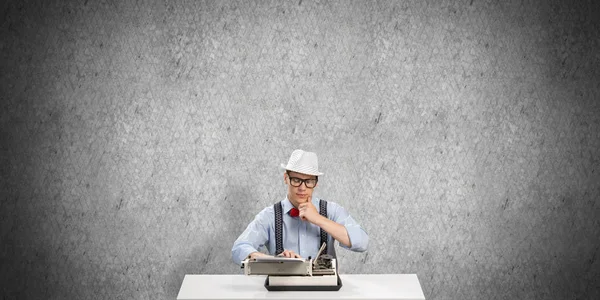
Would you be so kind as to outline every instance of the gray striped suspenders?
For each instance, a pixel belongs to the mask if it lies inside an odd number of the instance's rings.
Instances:
[[[328,248],[327,250],[328,234],[325,230],[324,231],[321,227],[320,232],[320,236],[321,240],[319,245],[319,249],[324,242],[325,244],[325,248],[324,248],[322,253],[327,254]],[[325,216],[323,217],[328,218],[327,211],[327,201],[320,199],[320,204],[319,202],[320,210],[320,215]],[[317,257],[314,258],[317,259]]]
[[[278,255],[284,251],[283,245],[283,241],[282,237],[283,233],[282,227],[283,223],[282,216],[282,206],[281,202],[279,202],[274,205],[275,213],[275,231],[276,247],[276,251],[275,255]]]
[[[281,254],[284,250],[283,245],[283,219],[282,206],[281,202],[277,202],[279,203],[274,204],[275,218],[275,231],[276,247],[276,251],[275,255]],[[326,245],[323,251],[323,253],[327,254],[327,244],[328,236],[327,232],[320,228],[320,235],[321,241],[319,246],[325,243]],[[319,213],[327,219],[327,201],[320,199],[319,206]]]

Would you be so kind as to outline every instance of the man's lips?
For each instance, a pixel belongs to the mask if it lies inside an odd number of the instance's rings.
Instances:
[[[307,196],[307,194],[295,194],[300,198],[306,198]]]

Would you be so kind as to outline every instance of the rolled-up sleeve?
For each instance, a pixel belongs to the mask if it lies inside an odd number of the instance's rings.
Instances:
[[[368,235],[364,229],[354,219],[344,208],[335,203],[331,203],[331,207],[334,214],[330,216],[332,220],[342,225],[346,228],[350,241],[352,247],[348,247],[339,242],[341,247],[357,252],[362,252],[366,251],[368,247],[369,239]]]
[[[232,256],[233,262],[239,265],[250,253],[255,252],[268,241],[269,234],[268,230],[269,226],[268,221],[269,209],[272,210],[272,208],[266,208],[261,211],[247,227],[244,232],[240,235],[234,243],[232,249]]]

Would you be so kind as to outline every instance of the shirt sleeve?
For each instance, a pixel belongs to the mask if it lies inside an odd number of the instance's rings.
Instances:
[[[267,242],[269,238],[269,217],[272,217],[272,213],[268,213],[273,211],[273,207],[267,207],[261,211],[247,227],[244,232],[240,235],[234,243],[232,249],[232,258],[234,262],[239,265],[250,253],[255,252]]]
[[[351,243],[351,247],[347,247],[341,243],[338,244],[342,247],[356,252],[363,252],[367,250],[369,239],[368,235],[365,231],[344,208],[336,203],[330,202],[333,214],[331,217],[333,221],[344,226],[346,229]]]

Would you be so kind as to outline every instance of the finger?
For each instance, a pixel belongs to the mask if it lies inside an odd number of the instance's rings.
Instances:
[[[294,254],[294,258],[303,258],[298,254]]]

